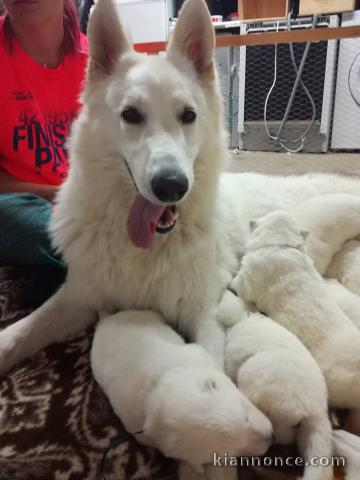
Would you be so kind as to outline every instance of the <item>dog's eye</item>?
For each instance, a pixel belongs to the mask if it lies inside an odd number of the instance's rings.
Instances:
[[[122,117],[124,121],[130,124],[137,124],[141,123],[144,119],[143,115],[136,109],[132,107],[128,107],[130,108],[126,108],[121,114],[121,118]]]
[[[193,110],[189,108],[185,108],[181,115],[180,116],[180,121],[185,124],[189,124],[193,123],[196,119],[196,114]]]

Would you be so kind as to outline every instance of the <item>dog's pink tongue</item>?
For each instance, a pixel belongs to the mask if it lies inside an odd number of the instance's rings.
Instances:
[[[154,204],[145,199],[141,194],[137,193],[129,212],[128,221],[128,233],[131,240],[135,246],[140,248],[149,249],[152,245],[157,224],[166,207]]]

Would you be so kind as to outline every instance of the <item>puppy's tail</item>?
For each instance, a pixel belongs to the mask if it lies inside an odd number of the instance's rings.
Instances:
[[[299,450],[304,460],[305,469],[302,480],[331,480],[333,477],[333,469],[331,460],[331,456],[333,452],[332,435],[332,429],[330,421],[327,417],[308,417],[301,422],[298,432],[297,439]]]

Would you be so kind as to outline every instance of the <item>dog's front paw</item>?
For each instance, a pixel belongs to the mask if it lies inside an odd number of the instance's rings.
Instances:
[[[16,327],[16,323],[6,328],[0,332],[0,377],[4,376],[20,359],[18,358],[20,348],[19,341],[16,334],[18,329]]]

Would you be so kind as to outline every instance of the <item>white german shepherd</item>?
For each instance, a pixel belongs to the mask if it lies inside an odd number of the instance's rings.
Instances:
[[[50,344],[62,340],[96,321],[99,313],[133,309],[158,311],[167,322],[193,341],[203,345],[222,365],[225,334],[216,321],[215,314],[220,297],[239,266],[239,257],[248,238],[248,222],[275,209],[292,207],[301,201],[322,193],[345,192],[360,194],[360,181],[324,175],[280,178],[248,174],[219,174],[226,154],[226,138],[222,125],[222,108],[214,65],[214,33],[208,10],[203,0],[186,0],[165,56],[145,56],[135,53],[126,37],[110,0],[98,0],[89,24],[90,58],[83,99],[84,107],[73,128],[70,173],[59,193],[51,227],[53,241],[68,265],[67,281],[52,298],[32,314],[0,333],[0,372],[5,373],[18,362]],[[119,336],[119,350],[123,342]]]

